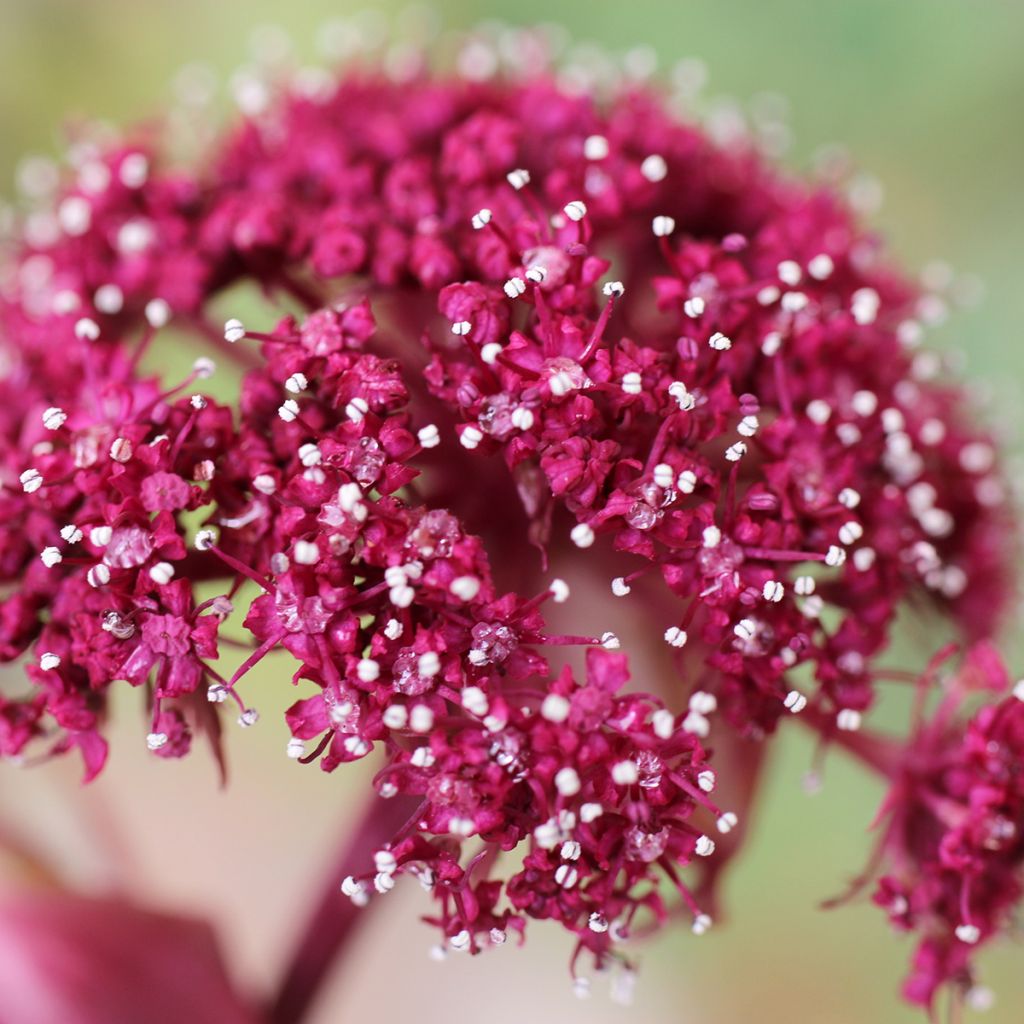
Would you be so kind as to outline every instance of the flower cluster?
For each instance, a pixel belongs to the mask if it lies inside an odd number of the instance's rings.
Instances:
[[[921,938],[904,990],[908,1000],[930,1007],[940,986],[950,981],[969,992],[975,980],[971,961],[976,948],[999,934],[1024,892],[1024,779],[1020,776],[1024,749],[1024,684],[1017,684],[1013,694],[981,709],[965,723],[957,720],[956,711],[973,689],[1005,690],[1008,678],[1000,662],[986,651],[968,660],[949,684],[945,698],[931,719],[921,722],[902,756],[885,803],[880,851],[886,873],[878,882],[874,898],[898,930],[920,932]]]
[[[240,693],[245,674],[273,650],[289,651],[310,694],[289,708],[289,756],[327,769],[380,752],[379,796],[416,799],[411,820],[344,889],[358,903],[412,872],[435,893],[446,946],[477,951],[536,917],[559,920],[602,964],[641,914],[665,918],[665,879],[703,932],[710,923],[678,871],[715,850],[700,821],[731,831],[737,816],[716,806],[705,740],[718,713],[740,737],[762,740],[790,713],[830,736],[855,733],[875,694],[874,656],[887,645],[896,611],[908,596],[929,595],[972,637],[988,635],[1007,591],[1004,497],[992,447],[918,341],[937,303],[892,272],[834,194],[776,178],[745,140],[725,147],[675,118],[657,91],[631,84],[606,103],[563,87],[555,76],[401,80],[355,72],[330,85],[309,79],[241,122],[194,172],[177,169],[142,136],[108,150],[82,142],[72,152],[73,175],[52,202],[29,213],[0,283],[5,372],[1,387],[0,656],[9,661],[32,649],[25,699],[0,698],[0,753],[19,756],[35,740],[54,752],[79,747],[92,777],[107,754],[100,728],[112,681],[144,688],[152,715],[147,742],[157,756],[184,755],[197,728],[218,744],[218,704],[233,699],[244,727],[259,717]],[[656,695],[620,693],[629,673],[606,622],[577,636],[549,631],[540,610],[571,596],[546,561],[569,554],[602,567],[614,600],[642,602],[678,669]],[[994,802],[941,849],[906,859],[933,881],[915,890],[914,915],[990,933],[999,915],[987,880],[950,908],[951,876],[996,878],[984,839]],[[200,337],[246,373],[232,407],[192,389],[215,369],[205,355],[176,387],[139,371],[158,332],[169,324]],[[980,737],[1009,730],[1015,712],[999,709],[974,724],[958,782],[922,771],[912,745],[906,787],[932,811],[983,778],[1005,805],[1008,754],[978,759]],[[212,306],[229,287],[247,283],[303,313],[254,330],[233,317],[220,329]],[[220,625],[243,600],[246,656],[232,673],[216,667]],[[586,681],[549,664],[548,648],[587,646]],[[496,860],[520,846],[523,866],[503,879]],[[956,978],[946,957],[935,979]]]

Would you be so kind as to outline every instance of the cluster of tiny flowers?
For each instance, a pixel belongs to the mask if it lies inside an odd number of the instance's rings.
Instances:
[[[972,690],[1006,691],[1008,678],[1000,662],[989,650],[976,651],[947,685],[944,699],[931,718],[920,722],[901,759],[886,803],[880,852],[886,874],[878,881],[874,899],[897,929],[922,935],[903,991],[910,1001],[931,1007],[941,985],[952,982],[979,1006],[990,998],[986,990],[975,985],[972,960],[978,946],[993,939],[1007,926],[1024,890],[1024,777],[1024,683],[1016,684],[1013,694],[982,708],[966,722],[958,719],[957,710]]]
[[[762,739],[796,713],[829,739],[856,732],[875,695],[874,662],[906,597],[928,595],[972,637],[988,634],[1007,590],[1005,502],[992,448],[919,340],[943,305],[891,273],[835,195],[773,177],[747,140],[723,146],[675,118],[659,92],[632,83],[603,103],[550,75],[408,79],[360,71],[333,83],[305,78],[273,104],[258,102],[194,172],[174,168],[148,144],[75,144],[68,181],[26,215],[1,279],[0,489],[0,658],[29,656],[27,697],[0,697],[0,754],[80,749],[91,778],[107,757],[101,726],[112,681],[143,688],[151,714],[147,745],[159,757],[184,755],[197,729],[218,745],[220,704],[232,700],[241,726],[259,720],[240,689],[247,672],[273,651],[286,650],[298,664],[292,682],[312,689],[288,710],[289,756],[327,769],[379,753],[378,796],[415,799],[409,823],[343,891],[359,904],[410,872],[436,895],[443,948],[477,952],[537,917],[557,920],[603,965],[643,918],[665,920],[669,890],[701,934],[711,923],[679,873],[738,823],[711,799],[716,777],[703,744],[717,715],[742,737]],[[570,599],[568,585],[524,568],[532,544],[542,563],[569,555],[605,570],[610,596],[639,603],[678,667],[657,696],[620,692],[629,675],[611,622],[572,636],[547,630],[540,609]],[[912,861],[925,876],[906,912],[988,937],[1000,917],[998,853],[977,836],[993,822],[995,802],[961,813],[956,837]],[[138,369],[166,325],[193,333],[246,374],[230,408],[193,389],[216,369],[206,356],[174,387]],[[964,787],[984,781],[1010,803],[1007,754],[979,756],[996,731],[1011,752],[1012,701],[976,719],[962,753]],[[242,283],[305,313],[272,325],[214,321],[213,300]],[[216,668],[219,628],[244,596],[245,660],[230,674]],[[922,774],[914,759],[913,799],[953,810],[949,778]],[[585,681],[549,668],[547,648],[588,647]],[[950,847],[984,879],[952,909]],[[958,980],[960,947],[938,938],[935,980]],[[518,848],[523,856],[504,878],[499,854]],[[802,665],[803,691],[787,681]]]

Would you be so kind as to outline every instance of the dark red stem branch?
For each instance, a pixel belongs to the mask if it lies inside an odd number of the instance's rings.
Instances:
[[[889,780],[895,778],[901,759],[902,748],[899,743],[885,736],[865,730],[848,731],[840,730],[835,726],[835,718],[812,706],[808,706],[805,710],[794,717],[820,735],[826,743],[840,747],[862,764]]]
[[[351,900],[340,892],[341,881],[348,875],[361,875],[373,869],[373,855],[400,831],[416,808],[416,801],[406,798],[383,800],[373,794],[360,819],[346,828],[341,840],[339,853],[301,934],[276,994],[267,1011],[267,1024],[299,1024],[307,1014],[336,960],[368,911],[353,904]]]

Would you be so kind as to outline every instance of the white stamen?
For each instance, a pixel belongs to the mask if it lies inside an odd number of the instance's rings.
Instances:
[[[561,886],[567,889],[573,888],[578,880],[579,874],[576,868],[568,864],[562,864],[555,870],[555,882]]]
[[[703,770],[698,775],[697,780],[699,788],[704,792],[709,793],[714,791],[716,779],[713,771],[709,770]]]
[[[474,686],[468,686],[461,692],[461,702],[463,707],[472,714],[481,718],[487,715],[490,709],[489,702],[485,693],[480,687]]]
[[[655,735],[664,740],[671,738],[675,731],[675,717],[669,709],[661,708],[654,712],[651,718],[651,724]]]
[[[659,215],[654,218],[652,222],[652,228],[653,234],[657,237],[666,237],[671,234],[675,229],[675,222],[674,218],[664,215]]]
[[[798,284],[802,277],[802,271],[798,263],[792,260],[786,260],[779,263],[777,267],[777,275],[782,282],[792,287]]]
[[[105,525],[90,528],[89,539],[94,546],[103,547],[110,543],[113,533],[112,527]]]
[[[651,154],[644,159],[640,168],[642,176],[649,181],[656,183],[665,179],[668,171],[667,164],[663,157],[657,154]]]
[[[862,417],[868,417],[874,414],[878,406],[878,399],[876,394],[867,390],[859,390],[852,395],[851,402],[851,408],[858,415]]]
[[[98,288],[94,295],[94,305],[99,312],[110,315],[115,315],[122,310],[124,302],[123,291],[116,284],[106,284]]]
[[[551,693],[546,696],[541,706],[540,715],[547,720],[554,723],[561,723],[568,718],[571,708],[570,701],[562,695]]]
[[[87,576],[87,581],[91,587],[97,588],[109,582],[110,578],[110,570],[105,564],[99,564],[89,569]]]
[[[732,340],[720,332],[715,332],[709,339],[708,345],[715,351],[726,351],[730,349],[732,345]]]
[[[612,780],[618,785],[630,785],[634,784],[638,781],[639,775],[638,767],[634,761],[630,760],[624,760],[613,765],[611,771]]]
[[[513,188],[518,191],[525,187],[531,180],[529,171],[522,168],[518,168],[513,170],[506,175],[506,179]]]
[[[345,408],[345,415],[350,422],[357,423],[362,422],[369,410],[369,406],[365,399],[360,396],[355,396],[347,404]]]
[[[746,453],[748,449],[746,443],[742,441],[737,441],[726,450],[725,455],[726,460],[732,462],[738,462]]]
[[[471,222],[474,230],[480,230],[487,226],[491,221],[492,217],[492,211],[487,208],[482,208],[472,216]]]
[[[155,732],[147,735],[146,741],[148,749],[154,752],[162,748],[167,744],[168,740],[167,734],[160,732]]]
[[[293,736],[288,742],[286,748],[286,755],[289,759],[296,760],[302,758],[305,754],[305,742],[301,739]]]
[[[159,297],[151,300],[146,304],[144,312],[145,318],[150,327],[154,329],[161,329],[169,322],[172,316],[172,310],[168,303]]]
[[[805,411],[808,418],[817,425],[823,425],[827,423],[832,413],[832,408],[824,399],[815,399],[808,404]]]
[[[595,536],[593,529],[587,523],[581,523],[574,526],[570,533],[570,538],[574,545],[582,549],[588,548],[594,544]]]
[[[834,263],[830,256],[823,253],[817,255],[810,260],[807,265],[808,272],[811,277],[816,280],[825,280],[831,275],[834,269]]]
[[[21,475],[17,478],[22,482],[22,488],[27,495],[35,494],[39,488],[43,485],[43,475],[37,468],[28,469]]]
[[[49,546],[44,548],[40,554],[40,559],[47,568],[51,568],[56,565],[62,562],[63,558],[62,554],[59,549],[53,546]]]
[[[235,343],[244,338],[246,332],[244,326],[240,320],[233,318],[226,321],[224,327],[224,337],[227,342],[231,343]]]
[[[131,189],[139,188],[146,182],[149,171],[149,161],[144,154],[136,152],[130,154],[124,158],[120,166],[118,174],[119,179],[124,186]]]
[[[845,551],[841,548],[832,544],[826,553],[825,564],[834,567],[840,566],[845,563],[847,556]]]
[[[852,488],[846,487],[841,490],[837,496],[839,503],[845,507],[852,510],[860,504],[861,498],[860,494]]]
[[[524,294],[527,288],[526,281],[520,277],[512,277],[505,282],[503,286],[504,293],[511,299],[515,299]]]
[[[100,329],[98,325],[95,321],[89,318],[81,318],[76,323],[74,329],[75,336],[80,340],[96,341],[100,335]]]
[[[460,443],[468,450],[474,450],[483,439],[483,432],[477,427],[473,425],[467,425],[463,429],[459,436]]]
[[[451,593],[463,602],[471,602],[479,593],[481,586],[481,582],[477,577],[467,575],[455,578],[451,583],[449,587]]]
[[[754,415],[745,415],[741,420],[737,427],[737,431],[743,436],[748,437],[753,437],[756,433],[760,426],[758,418]]]
[[[717,526],[711,525],[704,529],[702,535],[702,545],[706,548],[714,548],[718,546],[722,538],[721,530]]]
[[[960,941],[970,945],[976,944],[979,940],[981,935],[980,930],[977,926],[969,924],[961,924],[955,930],[956,936]]]
[[[622,281],[612,281],[604,283],[602,291],[604,295],[610,297],[621,297],[624,293],[625,289]]]
[[[526,280],[536,284],[540,284],[544,282],[548,276],[548,272],[547,268],[541,265],[534,265],[526,270],[525,274]]]
[[[440,444],[440,434],[437,426],[433,424],[429,424],[419,430],[417,436],[420,444],[424,449],[428,449],[436,447]]]
[[[434,711],[427,705],[419,704],[412,708],[410,714],[410,727],[412,731],[421,734],[429,732],[434,723]]]
[[[699,296],[688,298],[684,303],[684,313],[689,317],[696,318],[704,313],[706,306],[705,300]]]
[[[726,812],[717,819],[716,825],[719,831],[724,834],[729,832],[738,825],[738,819],[735,813],[731,812]]]
[[[622,376],[621,385],[623,392],[630,395],[637,395],[641,393],[642,389],[642,378],[640,373],[631,370]]]
[[[581,783],[579,776],[575,769],[571,767],[566,767],[559,770],[554,777],[555,786],[560,795],[565,796],[574,796],[580,791]]]
[[[765,600],[777,603],[783,599],[785,590],[784,586],[780,581],[774,580],[769,580],[764,583],[762,593]]]
[[[295,372],[286,379],[285,384],[286,390],[294,394],[299,394],[308,387],[308,380],[304,373],[299,372]]]
[[[842,544],[848,546],[854,543],[862,537],[864,532],[863,528],[860,523],[852,520],[843,524],[838,531],[838,538]]]
[[[131,441],[125,438],[116,438],[112,444],[110,450],[110,457],[115,461],[121,463],[126,463],[131,459],[133,452],[133,446]]]
[[[618,650],[621,646],[621,641],[613,632],[604,632],[601,637],[601,646],[607,650]]]
[[[310,442],[300,446],[297,453],[303,466],[309,468],[320,465],[323,459],[323,455],[317,444]]]
[[[777,354],[781,347],[782,343],[782,336],[778,331],[773,331],[766,334],[761,344],[761,351],[766,357],[771,357]]]
[[[563,207],[563,211],[568,218],[572,221],[577,222],[581,221],[587,214],[587,208],[584,202],[580,200],[575,200],[570,202]]]
[[[85,198],[78,196],[69,196],[62,201],[57,212],[57,218],[61,227],[67,235],[74,237],[83,235],[88,231],[92,221],[92,206]]]
[[[624,577],[616,577],[611,582],[611,589],[614,596],[619,597],[627,596],[631,592],[631,588],[626,582]]]
[[[320,556],[320,552],[316,543],[303,540],[297,540],[294,545],[293,550],[293,558],[296,564],[303,565],[315,565],[319,560]]]
[[[862,720],[862,716],[860,712],[853,709],[845,708],[838,713],[836,719],[836,724],[838,729],[851,732],[859,730]]]
[[[481,348],[480,353],[481,360],[488,365],[492,365],[496,363],[498,358],[502,351],[502,345],[497,342],[491,342],[486,344]]]
[[[702,835],[697,838],[695,849],[695,853],[699,856],[706,857],[713,854],[716,846],[715,842],[706,835]]]
[[[706,691],[700,690],[696,690],[689,699],[688,705],[689,710],[700,715],[707,715],[713,713],[717,708],[717,698],[712,694]]]
[[[664,639],[671,647],[681,648],[686,645],[688,638],[686,631],[677,626],[671,626],[664,632]]]
[[[441,667],[440,659],[437,653],[433,651],[427,651],[419,656],[417,663],[417,670],[419,675],[425,678],[432,678],[439,674]]]
[[[693,493],[697,484],[697,475],[691,470],[685,470],[679,474],[677,481],[677,486],[680,491],[685,494]]]
[[[680,410],[685,411],[692,411],[696,404],[695,398],[687,389],[684,383],[680,381],[673,381],[669,386],[667,390],[669,395],[675,399]]]
[[[666,489],[672,488],[675,478],[675,473],[671,465],[664,463],[660,463],[655,466],[652,474],[654,482],[657,486]]]
[[[709,930],[713,923],[711,917],[706,914],[698,914],[695,918],[691,930],[693,934],[699,936],[704,934]]]
[[[56,430],[63,426],[67,419],[67,415],[60,407],[50,407],[45,410],[42,415],[42,421],[45,428],[49,430]]]
[[[604,136],[596,135],[591,135],[584,140],[583,151],[585,159],[594,161],[601,160],[607,157],[609,152],[609,145],[608,141]]]
[[[57,655],[51,652],[44,652],[40,657],[39,664],[41,669],[45,671],[49,671],[58,667],[61,663],[61,658]]]
[[[549,586],[549,590],[555,603],[560,604],[566,602],[570,595],[570,589],[567,583],[559,577],[552,580]]]
[[[76,544],[83,539],[83,531],[73,524],[69,524],[61,528],[60,534],[63,539],[70,544]]]
[[[794,714],[800,713],[807,705],[807,698],[803,694],[796,690],[791,690],[786,696],[784,700],[784,706]]]
[[[880,306],[880,298],[877,292],[871,288],[861,288],[854,292],[851,302],[851,311],[855,321],[861,325],[871,324],[876,319]]]
[[[174,578],[175,572],[174,566],[167,562],[159,562],[150,568],[149,575],[152,580],[159,585],[167,585]]]
[[[517,406],[511,413],[510,419],[513,427],[523,431],[527,431],[531,429],[534,424],[535,420],[533,412],[528,408],[521,406]]]
[[[397,730],[405,728],[408,722],[408,713],[407,708],[403,705],[395,704],[389,706],[384,712],[382,716],[383,723],[388,729]]]
[[[817,584],[813,577],[804,575],[797,578],[794,582],[794,589],[797,595],[802,596],[807,596],[813,593]]]
[[[292,422],[298,417],[300,410],[298,403],[292,399],[288,399],[279,407],[278,412],[279,417],[285,422]]]
[[[561,397],[567,394],[575,388],[575,384],[572,377],[565,369],[557,371],[550,376],[548,380],[549,387],[552,395],[556,397]]]

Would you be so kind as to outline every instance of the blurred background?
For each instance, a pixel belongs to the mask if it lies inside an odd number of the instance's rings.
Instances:
[[[1019,450],[1024,310],[1023,92],[1024,5],[1017,0],[862,0],[819,4],[794,0],[631,0],[621,3],[580,0],[440,0],[430,8],[444,28],[462,28],[494,17],[518,25],[557,21],[575,42],[593,42],[614,52],[647,47],[667,72],[681,59],[699,59],[707,69],[706,106],[728,96],[775,112],[785,105],[793,143],[780,158],[798,173],[807,170],[824,147],[841,142],[862,170],[865,197],[885,200],[871,216],[903,263],[936,279],[954,269],[963,294],[979,301],[933,332],[932,344],[963,353],[966,370],[1012,450]],[[802,781],[814,754],[806,737],[795,732],[781,737],[751,842],[727,884],[729,921],[698,941],[685,930],[663,935],[640,952],[644,964],[632,1010],[613,1005],[599,982],[589,1003],[575,1000],[565,967],[570,944],[552,929],[534,925],[527,947],[434,964],[427,955],[434,934],[416,921],[427,900],[409,884],[379,903],[345,969],[334,977],[314,1024],[368,1019],[438,1022],[601,1021],[855,1024],[922,1020],[901,1006],[896,993],[910,947],[889,932],[880,913],[862,903],[826,913],[817,908],[864,865],[872,843],[867,829],[882,792],[836,754],[827,760],[822,791],[807,796]],[[142,708],[128,696],[117,709],[111,765],[100,781],[82,790],[76,763],[0,773],[0,817],[29,829],[74,881],[90,889],[115,884],[150,905],[203,915],[214,922],[241,985],[269,990],[344,823],[355,815],[365,782],[358,767],[332,776],[297,768],[283,757],[287,733],[280,713],[291,698],[265,668],[259,728],[229,733],[230,786],[219,790],[213,766],[200,752],[182,764],[149,757],[140,739]],[[258,48],[281,46],[280,26],[302,59],[315,56],[317,32],[325,22],[360,10],[346,0],[212,2],[208,0],[0,0],[0,195],[12,195],[18,165],[25,155],[59,153],[62,127],[78,113],[124,123],[159,111],[172,99],[185,65],[210,67],[222,82]],[[1005,946],[983,956],[983,980],[997,996],[985,1019],[997,1024],[1020,1022],[1024,991],[1020,947]],[[911,668],[935,647],[931,624],[910,622],[888,662]],[[381,2],[373,10],[406,27],[431,20],[426,9]],[[904,707],[884,701],[877,720],[899,726]],[[0,884],[19,885],[18,869],[0,858]]]

